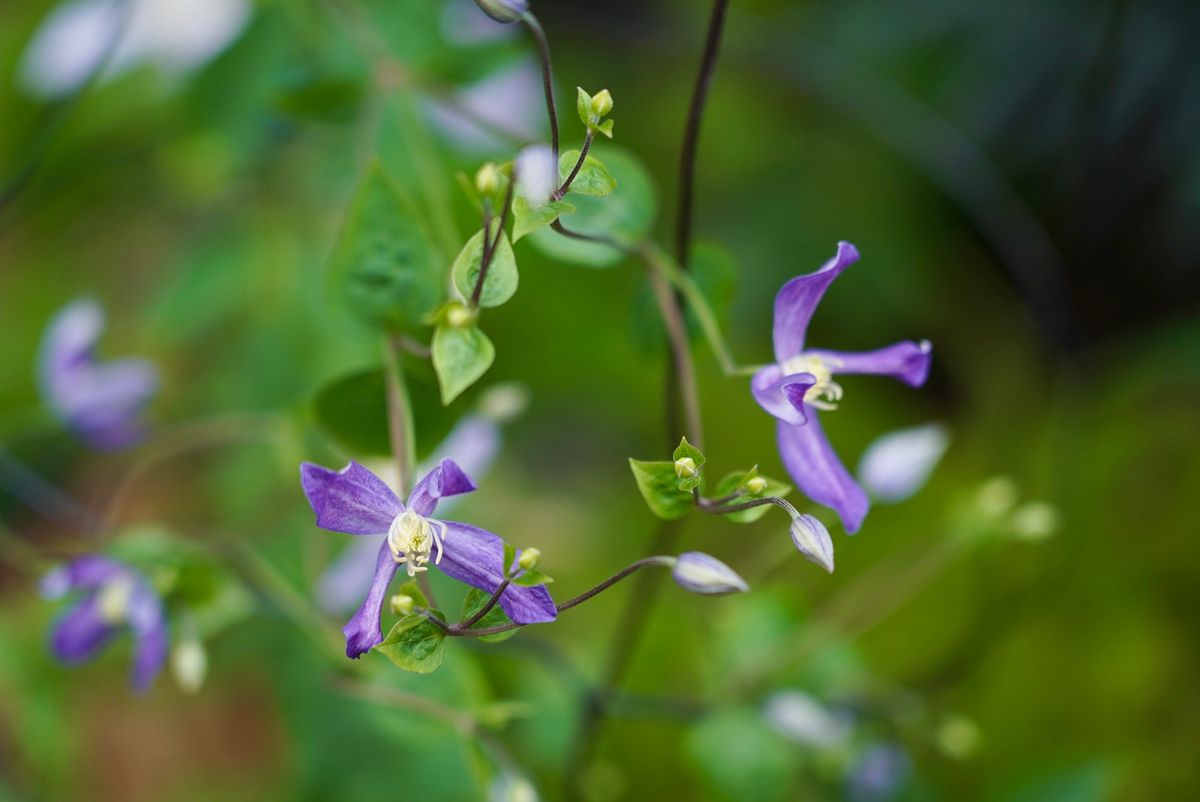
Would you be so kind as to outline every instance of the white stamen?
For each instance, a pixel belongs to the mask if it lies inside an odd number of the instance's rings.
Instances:
[[[833,380],[833,370],[842,364],[841,360],[827,357],[823,358],[809,353],[802,353],[785,361],[781,366],[784,376],[799,373],[809,373],[817,380],[805,394],[805,402],[818,409],[828,411],[836,410],[843,394],[842,386]]]
[[[404,564],[409,577],[428,570],[427,565],[435,550],[434,564],[439,566],[444,554],[444,542],[448,529],[443,522],[423,517],[409,509],[396,516],[389,528],[387,539],[394,560],[399,564]]]
[[[134,588],[134,583],[132,579],[126,576],[119,576],[110,580],[99,588],[97,599],[99,612],[102,618],[110,624],[118,624],[124,622],[129,613],[130,602]]]

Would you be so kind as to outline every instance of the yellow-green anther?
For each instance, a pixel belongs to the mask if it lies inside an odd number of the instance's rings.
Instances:
[[[689,457],[684,457],[675,461],[675,472],[678,478],[683,479],[687,479],[695,477],[698,473],[698,469],[693,458]]]
[[[541,553],[539,549],[530,547],[522,551],[518,559],[518,566],[525,571],[531,571],[540,563]]]

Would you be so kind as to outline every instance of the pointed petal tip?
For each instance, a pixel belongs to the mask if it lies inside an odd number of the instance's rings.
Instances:
[[[860,252],[854,244],[848,241],[839,241],[837,245],[837,251],[835,259],[835,265],[843,268],[852,264],[860,259]]]

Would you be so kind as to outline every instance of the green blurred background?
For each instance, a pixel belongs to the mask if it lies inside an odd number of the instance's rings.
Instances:
[[[856,377],[826,428],[849,465],[878,434],[931,420],[947,424],[953,444],[927,487],[905,504],[876,507],[855,539],[834,531],[839,569],[829,578],[795,555],[776,516],[747,527],[689,518],[683,544],[727,560],[753,583],[748,596],[707,600],[664,586],[591,761],[562,777],[586,683],[600,673],[628,587],[499,645],[454,643],[438,674],[404,675],[376,654],[342,670],[257,589],[253,613],[209,642],[210,677],[199,695],[183,694],[166,673],[145,698],[126,690],[124,644],[91,665],[67,672],[46,654],[45,633],[57,609],[35,595],[38,567],[148,525],[198,542],[238,542],[277,568],[294,591],[310,597],[318,572],[349,539],[316,529],[295,477],[297,461],[366,457],[328,437],[313,404],[324,386],[378,363],[378,347],[330,307],[324,277],[349,197],[375,155],[443,236],[446,264],[475,224],[453,175],[513,155],[511,143],[463,135],[430,102],[515,67],[534,106],[515,126],[545,136],[529,38],[498,34],[469,3],[417,0],[253,3],[219,52],[186,70],[149,57],[56,99],[31,92],[23,58],[54,4],[40,0],[0,6],[0,322],[0,437],[8,455],[73,499],[43,498],[6,470],[0,512],[8,538],[0,584],[0,800],[485,799],[499,759],[553,800],[572,782],[590,799],[786,800],[858,798],[845,773],[870,744],[900,744],[911,769],[884,798],[1019,800],[1192,799],[1200,788],[1198,657],[1200,486],[1200,8],[1191,2],[812,2],[735,0],[703,134],[698,172],[697,235],[722,247],[736,268],[713,289],[740,362],[770,359],[770,302],[782,281],[820,266],[841,238],[858,244],[864,259],[835,285],[814,321],[811,342],[851,350],[919,336],[934,341],[934,373],[923,391]],[[664,458],[662,359],[642,269],[632,260],[603,270],[567,265],[520,243],[521,292],[485,319],[499,356],[483,384],[519,380],[531,391],[528,410],[505,429],[502,458],[456,515],[540,549],[564,599],[644,554],[656,528],[628,474],[627,457]],[[671,234],[680,133],[708,10],[703,2],[535,3],[553,47],[566,144],[580,139],[570,108],[575,85],[613,91],[618,142],[639,156],[657,182],[661,241]],[[150,413],[161,433],[199,444],[173,459],[149,443],[118,455],[91,454],[38,413],[34,355],[48,317],[77,296],[100,298],[111,318],[104,351],[153,357],[165,376]],[[709,462],[721,472],[755,463],[781,476],[771,421],[697,343]],[[982,484],[999,475],[1059,511],[1056,536],[1035,545],[992,536],[962,548],[954,537]],[[800,690],[854,718],[854,744],[835,754],[798,745],[764,723],[763,704],[782,689]],[[508,758],[442,722],[345,693],[345,675],[505,719],[491,736]],[[423,441],[435,442],[451,421],[432,404],[417,409]],[[205,5],[183,2],[175,30],[201,25]],[[107,510],[113,525],[87,534],[74,521]],[[137,481],[112,510],[112,490],[132,469]],[[521,105],[496,89],[500,112]]]

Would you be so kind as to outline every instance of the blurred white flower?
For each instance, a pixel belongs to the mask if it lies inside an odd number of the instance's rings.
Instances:
[[[1050,537],[1056,533],[1059,525],[1059,514],[1057,508],[1047,502],[1041,501],[1033,501],[1022,505],[1014,511],[1010,521],[1013,535],[1017,540],[1032,541],[1039,541]]]
[[[531,145],[522,149],[517,156],[516,163],[518,186],[518,193],[533,202],[539,204],[546,201],[558,187],[558,171],[551,148],[545,145]]]
[[[505,771],[496,777],[490,785],[488,795],[488,802],[538,802],[539,796],[534,786],[526,779],[509,771]]]
[[[789,739],[808,746],[821,748],[838,746],[847,742],[852,734],[853,725],[848,716],[835,714],[811,696],[800,691],[789,690],[776,693],[766,700],[763,716],[770,727]]]
[[[101,78],[105,80],[147,63],[170,75],[182,75],[196,69],[225,49],[244,30],[253,10],[249,0],[73,0],[55,8],[36,31],[20,62],[19,82],[32,94],[45,98],[57,98],[76,90],[97,70],[103,68]]]
[[[949,432],[937,422],[890,432],[876,440],[866,449],[859,466],[859,479],[870,495],[877,500],[886,503],[895,503],[909,498],[923,487],[949,446]]]

